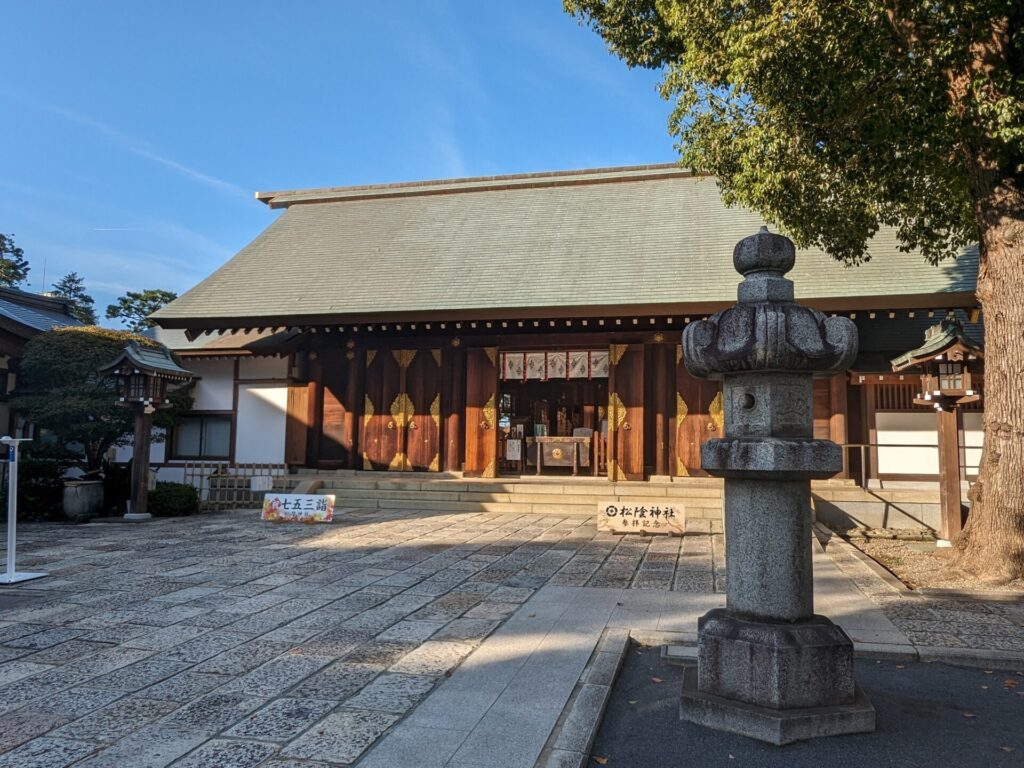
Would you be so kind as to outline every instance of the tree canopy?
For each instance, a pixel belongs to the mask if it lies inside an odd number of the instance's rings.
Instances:
[[[130,331],[139,332],[155,325],[148,316],[170,302],[177,298],[177,293],[158,289],[147,289],[140,292],[130,291],[118,299],[116,304],[108,305],[106,312],[106,319],[122,319]]]
[[[71,314],[80,321],[89,325],[95,325],[97,320],[94,305],[94,300],[86,291],[83,279],[75,272],[71,272],[54,284],[52,291],[53,295],[73,301],[74,305],[71,310]]]
[[[818,245],[837,258],[854,263],[867,257],[866,242],[881,224],[895,227],[902,243],[933,261],[953,256],[979,238],[972,167],[983,156],[986,165],[1019,179],[1024,171],[1023,35],[1024,7],[1015,0],[945,3],[809,0],[790,2],[719,0],[672,2],[665,0],[566,0],[565,7],[602,34],[612,51],[632,66],[664,69],[662,95],[676,101],[669,128],[677,138],[683,165],[717,176],[726,202],[750,207],[789,233],[799,245]]]
[[[115,359],[131,340],[148,347],[158,347],[158,343],[142,335],[92,326],[58,328],[38,335],[28,342],[20,362],[19,377],[12,408],[37,426],[53,433],[64,444],[80,444],[84,450],[84,462],[89,469],[99,468],[109,447],[120,444],[130,437],[134,424],[132,409],[116,406],[116,386],[113,378],[101,376],[97,370]],[[173,408],[157,411],[153,424],[168,427],[179,414],[191,408],[191,397],[175,392],[171,396]]]
[[[21,248],[16,246],[13,234],[0,234],[0,286],[7,287],[18,287],[27,277],[30,268]]]

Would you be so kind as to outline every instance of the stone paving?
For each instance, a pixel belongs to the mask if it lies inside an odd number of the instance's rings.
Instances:
[[[591,520],[575,517],[480,513],[448,515],[355,510],[328,527],[261,524],[250,511],[141,524],[27,525],[20,529],[19,568],[48,571],[50,577],[0,591],[0,768],[151,766],[294,768],[353,764],[542,586],[591,587],[706,593],[724,592],[724,558],[721,536],[712,533],[709,521],[692,521],[698,536],[645,538],[598,534]]]
[[[880,576],[857,556],[851,545],[838,542],[828,545],[827,550],[832,559],[861,592],[868,596],[905,635],[915,646],[951,649],[973,649],[994,658],[1004,651],[1007,659],[1024,654],[1024,600],[1010,600],[952,599],[948,597],[929,596],[899,588]]]

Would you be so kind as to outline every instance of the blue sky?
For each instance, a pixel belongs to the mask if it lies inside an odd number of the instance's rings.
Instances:
[[[279,215],[252,199],[255,191],[674,161],[676,156],[665,126],[670,107],[657,96],[657,73],[632,71],[606,51],[599,37],[562,12],[560,0],[523,0],[513,3],[429,0],[361,3],[348,0],[179,0],[173,4],[117,1],[0,0],[4,22],[4,76],[0,81],[0,232],[13,234],[32,265],[26,289],[42,291],[70,270],[82,275],[100,310],[125,291],[157,287],[182,293],[233,255]]]

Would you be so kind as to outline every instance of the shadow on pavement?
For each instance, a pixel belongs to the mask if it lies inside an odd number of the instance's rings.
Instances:
[[[829,765],[851,768],[939,768],[943,766],[994,768],[1024,766],[1024,672],[970,669],[938,664],[856,660],[856,677],[877,710],[878,729],[875,733],[829,738],[776,747],[731,734],[713,731],[677,719],[683,667],[661,661],[659,648],[632,645],[628,651],[592,749],[590,766],[605,765],[609,768],[729,768],[752,767],[818,768]]]

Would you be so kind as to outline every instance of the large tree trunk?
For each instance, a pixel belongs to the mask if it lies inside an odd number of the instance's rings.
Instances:
[[[958,567],[995,583],[1024,577],[1024,191],[1011,179],[1003,179],[991,184],[986,194],[978,195],[976,212],[980,233],[980,264],[977,294],[983,310],[985,334],[984,446],[978,480],[971,490],[972,508],[965,528],[955,542]]]

